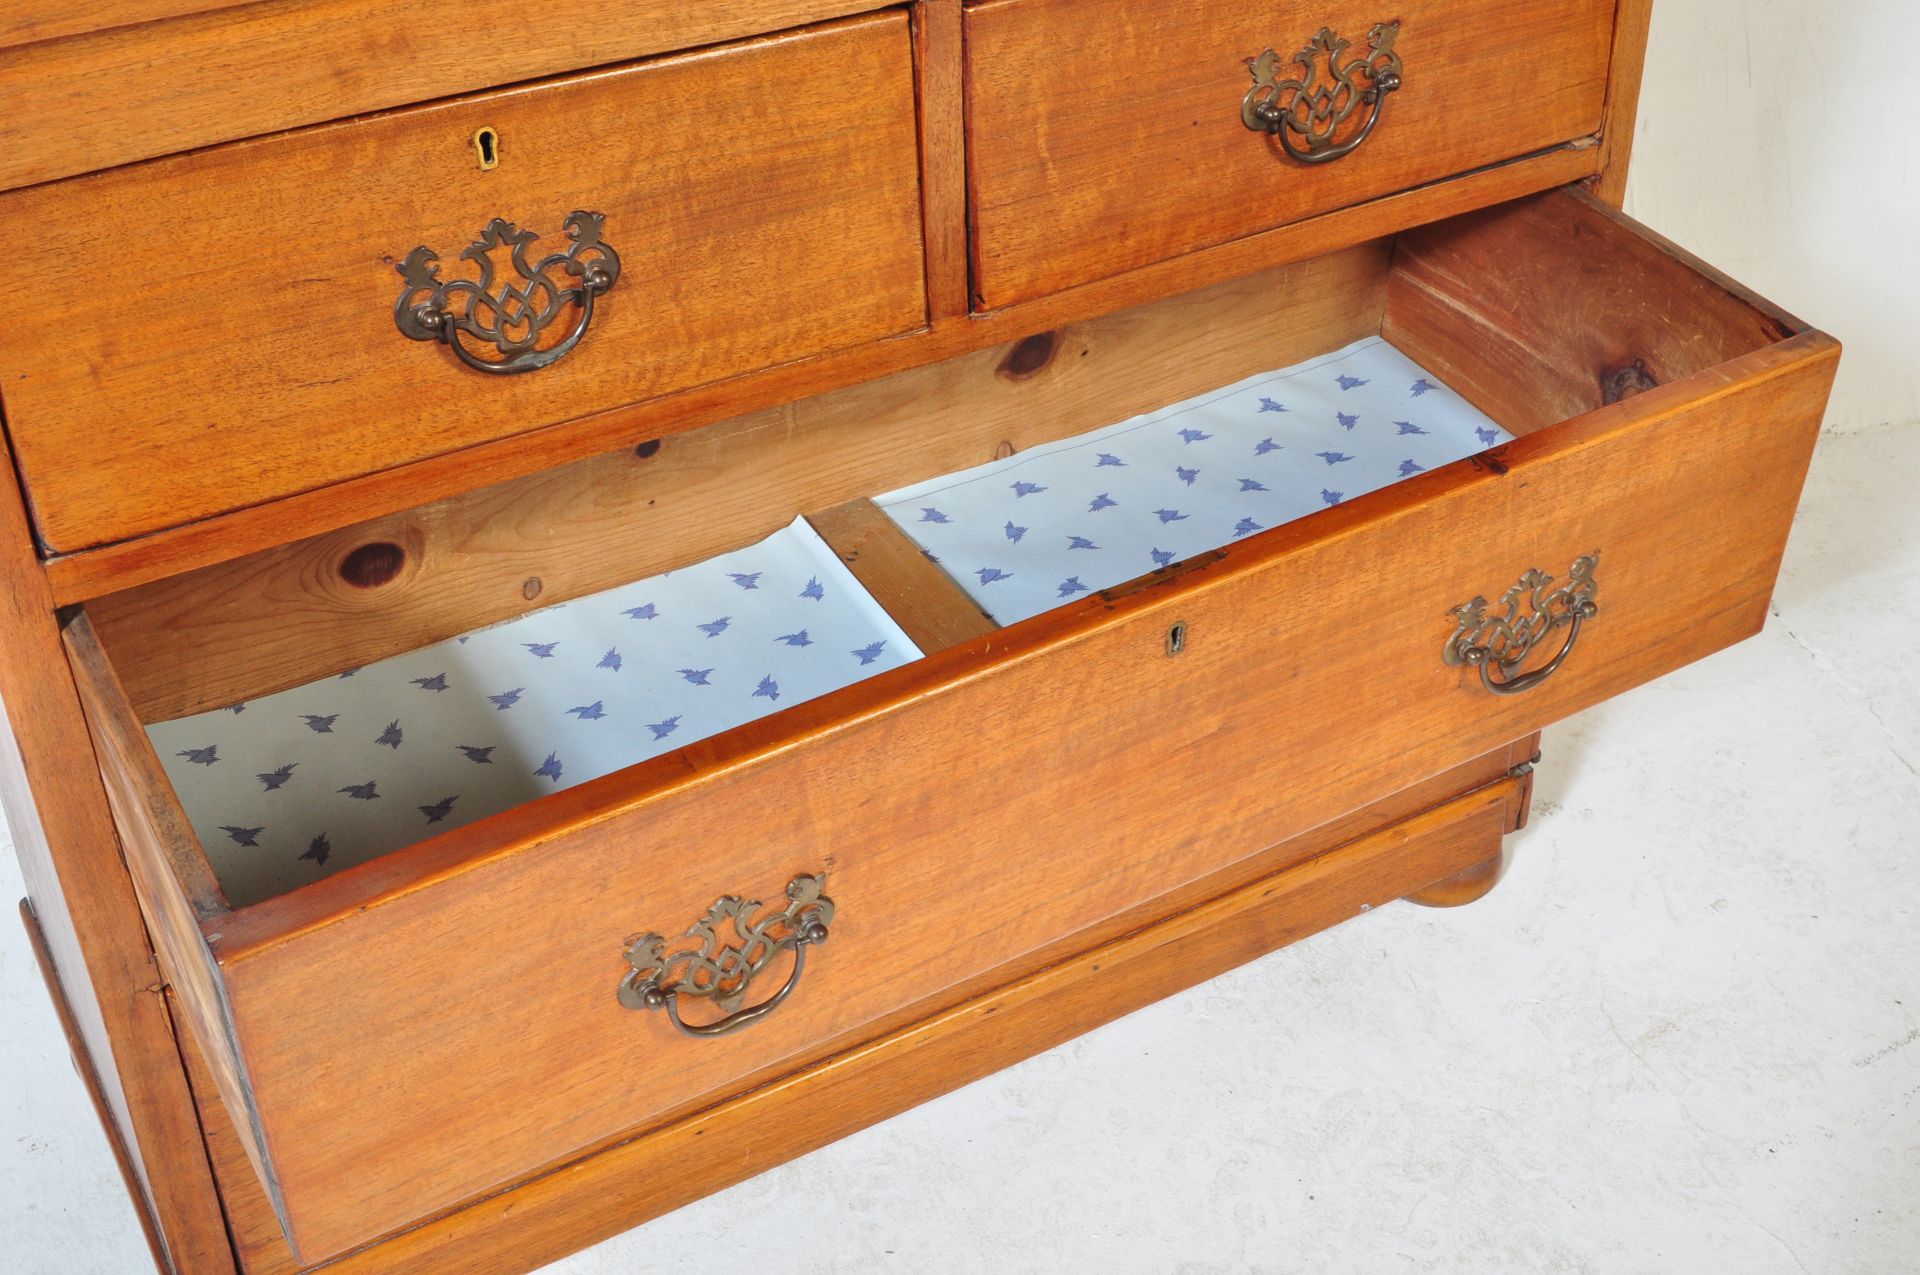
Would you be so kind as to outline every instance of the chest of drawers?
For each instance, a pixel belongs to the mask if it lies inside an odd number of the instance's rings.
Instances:
[[[1643,3],[1268,6],[1069,0],[550,6],[530,31],[488,0],[435,20],[382,0],[121,0],[86,12],[32,4],[0,21],[0,220],[41,300],[0,316],[0,399],[15,482],[0,488],[2,784],[33,896],[24,910],[163,1268],[191,1271],[522,1269],[591,1243],[1385,901],[1468,902],[1498,878],[1501,838],[1524,820],[1538,733],[1556,720],[1750,635],[1761,625],[1838,354],[1835,343],[1618,213],[1647,14]],[[296,794],[320,762],[159,744],[162,723],[275,714],[291,689],[395,667],[392,661],[742,550],[801,519],[832,559],[789,606],[863,590],[913,651],[796,704],[765,674],[753,720],[672,748],[680,714],[654,709],[646,751],[561,784],[564,748],[533,751],[552,790],[479,817],[443,796],[400,850],[356,856],[344,838],[203,816],[196,771]],[[1070,557],[1051,610],[996,624],[992,566],[934,549],[916,525],[959,515],[902,497],[955,470],[1040,497],[1046,457],[1129,466],[1103,427],[1239,409],[1253,434],[1184,428],[1196,458],[1154,514],[1166,526],[1293,481],[1314,513],[1247,514],[1209,546],[1096,577]],[[1292,423],[1282,389],[1358,341],[1418,365],[1387,406]],[[397,760],[445,721],[504,722],[536,674],[509,670],[471,720],[444,673],[413,678],[372,747]],[[1457,399],[1483,432],[1466,457],[1359,487],[1348,462],[1423,434],[1430,405]],[[636,626],[592,667],[661,695],[725,675],[654,658]],[[386,774],[319,795],[360,819]],[[325,748],[360,725],[315,712],[297,739]],[[569,714],[625,724],[613,689]],[[1053,531],[1037,498],[1003,541]],[[1141,518],[1103,489],[1083,517]],[[469,761],[522,765],[476,733]]]

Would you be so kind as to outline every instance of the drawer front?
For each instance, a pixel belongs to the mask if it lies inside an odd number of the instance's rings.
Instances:
[[[918,328],[925,320],[912,63],[906,16],[893,12],[758,41],[231,146],[0,196],[0,219],[23,277],[64,281],[0,320],[0,397],[43,540],[60,552],[113,541],[783,362]],[[474,316],[453,347],[433,340],[418,311],[435,306],[452,318]],[[464,288],[434,293],[432,282],[481,281],[484,257],[495,309]],[[511,235],[535,234],[516,260]]]
[[[1225,0],[1169,5],[1146,0],[996,0],[967,10],[970,147],[978,301],[992,309],[1592,134],[1600,125],[1614,9],[1613,0],[1425,0],[1397,7],[1338,0],[1280,6]],[[1268,49],[1273,84],[1305,77],[1293,59],[1324,28],[1348,45],[1337,54],[1316,50],[1313,85],[1335,90],[1343,81],[1332,73],[1372,59],[1398,76],[1398,87],[1367,103],[1374,79],[1358,68],[1312,130],[1251,131],[1242,114],[1263,102],[1292,103],[1291,89],[1250,102],[1253,63]],[[1364,130],[1377,105],[1379,117],[1359,144],[1339,154]]]

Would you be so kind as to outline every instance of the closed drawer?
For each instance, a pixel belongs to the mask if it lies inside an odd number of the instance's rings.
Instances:
[[[869,10],[857,0],[773,0],[745,7],[733,0],[633,0],[614,7],[587,0],[560,0],[530,17],[517,0],[464,0],[459,23],[435,23],[365,0],[308,0],[262,8],[245,0],[94,0],[78,5],[51,0],[10,0],[0,8],[0,81],[7,85],[9,110],[0,116],[0,189],[9,189],[311,124],[679,50],[704,47]],[[514,39],[481,39],[478,33],[512,29]]]
[[[225,906],[141,728],[142,656],[140,621],[103,604],[68,627],[127,854],[171,979],[298,1253],[313,1261],[812,1060],[1018,973],[1110,920],[1757,631],[1761,625],[1837,356],[1837,347],[1582,196],[1558,192],[1270,276],[1252,288],[1181,300],[1171,322],[1216,333],[1206,352],[1175,341],[1157,365],[1170,384],[1243,343],[1290,358],[1331,294],[1350,299],[1336,322],[1380,331],[1519,436],[1515,441],[990,634],[956,640],[915,664],[239,910]],[[679,935],[730,894],[786,906],[789,883],[819,875],[834,912],[788,998],[744,1031],[696,1040],[642,1004],[626,954],[635,935]],[[763,451],[809,433],[800,409],[777,431],[719,432],[697,459],[771,505],[791,480]],[[894,486],[898,437],[862,428],[841,399],[825,409],[837,467]],[[1060,361],[1047,404],[1146,348],[1124,345],[1162,320],[1121,315],[1113,348]],[[872,402],[911,408],[933,376],[963,397],[973,363],[874,389]],[[779,953],[740,1004],[770,996],[794,971]],[[288,565],[262,561],[236,575],[266,599]],[[1536,617],[1552,622],[1523,659],[1518,637]]]
[[[707,51],[243,143],[0,196],[0,226],[18,247],[22,276],[67,281],[0,322],[0,398],[42,539],[58,552],[113,541],[749,371],[920,327],[925,320],[912,63],[906,17],[889,13]],[[517,342],[529,345],[523,368],[579,340],[547,366],[507,376],[474,369],[445,344],[409,339],[395,318],[434,300],[429,286],[402,293],[410,261],[420,279],[479,281],[486,259],[496,309],[459,290],[438,298],[448,313],[476,315],[459,349],[497,369]],[[573,235],[611,248],[618,278],[583,306],[582,271],[611,272],[612,258]],[[552,285],[547,293],[523,281],[522,264]],[[512,234],[536,235],[514,260]]]
[[[1614,6],[1611,0],[1424,0],[1397,8],[1339,0],[1281,6],[1226,0],[1167,5],[1145,0],[991,0],[967,10],[968,107],[978,303],[989,309],[1006,305],[1593,134],[1601,122]],[[1253,132],[1242,120],[1254,62],[1270,49],[1272,83],[1298,79],[1337,94],[1311,131]],[[1379,119],[1363,142],[1343,155],[1377,108],[1361,99],[1374,85],[1366,70],[1334,74],[1370,60],[1397,73],[1400,86],[1379,98]],[[1325,29],[1339,45],[1307,51],[1313,73],[1291,60]],[[1289,107],[1296,95],[1286,89],[1262,98]],[[1311,111],[1297,106],[1289,117],[1303,125]]]

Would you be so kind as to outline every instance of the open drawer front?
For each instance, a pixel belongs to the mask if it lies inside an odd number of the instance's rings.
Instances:
[[[123,841],[166,968],[298,1255],[316,1261],[775,1076],[1037,967],[1108,923],[1249,856],[1756,632],[1761,626],[1837,357],[1836,346],[1582,195],[1558,191],[1137,311],[709,429],[88,604],[67,628]],[[143,725],[270,692],[528,610],[524,592],[560,601],[748,542],[806,512],[928,655],[877,677],[247,906],[228,908]],[[997,630],[859,498],[1071,435],[1372,335],[1380,334],[1515,435],[1516,440]],[[793,993],[748,1030],[695,1040],[618,990],[636,991],[627,943],[646,930],[675,936],[727,894],[771,900],[806,875],[824,875],[831,918],[796,906],[787,933],[830,920],[831,942],[768,961],[746,1004],[795,979]],[[1539,596],[1553,620],[1528,658],[1503,669],[1496,625],[1461,643],[1461,607],[1597,553],[1589,593],[1515,590],[1521,622]],[[350,549],[372,541],[399,546],[408,565],[380,588],[334,588],[330,579]]]

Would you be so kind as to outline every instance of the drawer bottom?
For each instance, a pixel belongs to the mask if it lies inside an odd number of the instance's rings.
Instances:
[[[1255,376],[1157,411],[876,497],[875,502],[983,610],[1004,626],[1037,615],[1077,595],[1107,589],[1513,440],[1512,435],[1384,338],[1373,335],[1314,359]]]
[[[150,725],[146,731],[230,905],[242,907],[836,690],[919,658],[920,650],[803,519],[756,544],[700,563],[232,705]]]
[[[1205,897],[1168,896],[1132,931],[1073,953],[1048,967],[696,1113],[337,1259],[329,1272],[530,1270],[807,1153],[1330,926],[1498,859],[1503,836],[1524,823],[1531,786],[1529,767],[1520,763],[1509,774],[1300,862],[1311,835],[1275,847],[1258,858],[1289,866]],[[242,1268],[249,1275],[290,1275],[304,1269],[291,1253],[191,1036],[180,1036]],[[1475,765],[1495,767],[1533,755],[1531,739]],[[1367,810],[1340,825],[1350,831],[1375,812]]]

